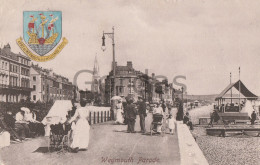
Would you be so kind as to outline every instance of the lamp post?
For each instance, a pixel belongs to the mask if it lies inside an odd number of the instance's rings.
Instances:
[[[181,87],[182,93],[182,104],[184,100],[183,99],[183,95],[184,89],[185,88]]]
[[[116,91],[115,80],[116,71],[115,60],[115,49],[114,34],[114,27],[112,27],[112,32],[110,33],[106,33],[103,31],[102,41],[102,45],[101,49],[104,51],[106,50],[105,41],[105,35],[106,35],[110,38],[112,39],[112,45],[113,53],[112,51],[113,55],[113,81],[114,79],[113,86],[113,93],[111,97],[111,98],[116,95]],[[113,111],[115,107],[114,101],[113,102]]]

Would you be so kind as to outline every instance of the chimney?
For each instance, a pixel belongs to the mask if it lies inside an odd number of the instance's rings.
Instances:
[[[12,52],[11,51],[11,48],[9,42],[6,46],[5,44],[3,49],[8,53]]]
[[[150,75],[148,73],[148,69],[145,69],[145,74],[148,75]]]
[[[127,61],[127,67],[132,68],[133,68],[132,61]]]

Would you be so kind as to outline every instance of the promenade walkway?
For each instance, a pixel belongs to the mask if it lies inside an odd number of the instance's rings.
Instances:
[[[112,121],[105,123],[93,125],[92,124],[90,134],[90,143],[88,151],[80,151],[77,153],[70,153],[66,152],[62,153],[49,153],[47,147],[48,137],[42,137],[33,139],[17,144],[11,144],[11,146],[0,149],[0,164],[9,165],[17,164],[22,165],[47,165],[45,164],[54,165],[65,165],[69,164],[73,165],[92,164],[100,165],[101,164],[165,164],[180,165],[180,158],[177,134],[171,135],[167,134],[163,137],[157,135],[151,136],[148,134],[144,135],[137,132],[140,131],[139,118],[137,118],[136,127],[137,133],[131,134],[126,132],[126,125],[114,125]],[[149,113],[146,122],[146,128],[148,131],[153,116]]]

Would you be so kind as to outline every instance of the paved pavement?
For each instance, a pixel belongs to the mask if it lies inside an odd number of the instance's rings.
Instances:
[[[91,126],[90,137],[90,143],[88,151],[80,151],[77,153],[61,152],[63,153],[49,153],[47,147],[48,137],[42,137],[33,139],[17,144],[11,144],[11,146],[0,149],[0,161],[5,165],[31,165],[29,164],[38,165],[49,164],[51,165],[80,164],[163,164],[180,165],[180,156],[179,152],[178,139],[176,133],[175,135],[165,134],[163,137],[158,135],[150,136],[149,134],[133,133],[135,134],[126,133],[126,125],[115,125],[111,122]],[[148,131],[151,121],[151,115],[150,113],[146,119],[146,128]],[[137,118],[136,125],[136,131],[140,131],[139,118]]]

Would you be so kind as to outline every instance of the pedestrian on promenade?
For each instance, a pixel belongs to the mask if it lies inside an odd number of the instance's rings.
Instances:
[[[89,132],[90,128],[88,120],[89,114],[89,110],[86,106],[86,101],[81,101],[80,104],[81,107],[80,107],[76,110],[74,115],[68,122],[68,123],[72,123],[74,121],[77,123],[74,125],[72,125],[72,142],[70,147],[72,148],[72,152],[76,153],[77,152],[80,150],[85,150],[85,152],[88,148],[89,142]]]
[[[133,105],[133,100],[131,97],[128,101],[128,105],[126,107],[126,117],[128,121],[128,125],[127,132],[130,133],[135,133],[134,129],[135,127],[135,123],[137,112],[137,111],[134,104]]]
[[[162,100],[162,104],[161,105],[164,113],[165,111],[166,113],[166,105],[164,100]]]
[[[140,119],[140,125],[142,134],[143,132],[144,134],[146,130],[145,129],[145,117],[147,116],[146,111],[146,103],[145,103],[143,98],[141,97],[137,97],[139,98],[138,107],[138,111]]]
[[[128,124],[128,122],[126,116],[126,109],[127,103],[125,98],[123,96],[122,98],[123,112],[124,124]]]
[[[122,101],[120,100],[118,100],[118,104],[116,106],[116,119],[115,123],[119,124],[123,124],[124,120],[123,115],[123,108]]]
[[[183,109],[183,105],[181,101],[178,105],[178,109],[176,117],[176,120],[179,121],[183,120],[183,113],[184,115]]]
[[[163,123],[164,121],[164,114],[162,106],[159,102],[156,107],[154,109],[153,114],[158,114],[163,115],[163,117],[161,123]],[[157,126],[157,132],[160,133],[161,133],[162,127],[162,126],[163,125],[159,124]]]
[[[163,115],[163,110],[161,104],[157,103],[154,108],[153,113],[154,114],[159,114]]]
[[[170,114],[167,120],[168,127],[170,131],[170,134],[174,134],[175,129],[175,125],[176,121],[175,118],[173,118],[171,114]]]
[[[256,119],[256,114],[254,110],[251,115],[251,125],[254,125],[254,123]]]
[[[190,130],[193,130],[193,122],[192,124],[190,116],[188,112],[186,112],[186,114],[183,118],[183,123],[190,127]]]
[[[213,122],[219,122],[217,121],[221,118],[220,117],[218,113],[216,110],[216,108],[211,115],[210,120],[209,126],[210,124],[213,128]]]
[[[172,107],[170,103],[168,106],[168,114],[171,115],[172,115]]]

